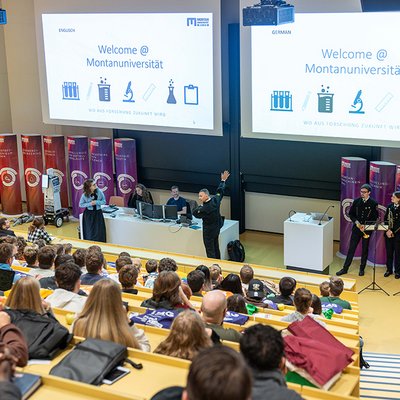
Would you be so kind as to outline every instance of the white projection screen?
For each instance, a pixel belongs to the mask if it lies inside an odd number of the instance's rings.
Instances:
[[[44,123],[128,129],[210,135],[222,135],[220,20],[220,3],[209,0],[198,2],[191,0],[183,2],[177,0],[131,1],[79,1],[57,2],[46,0],[35,0],[35,9],[43,117]]]
[[[266,26],[242,27],[242,50],[247,56],[242,58],[242,137],[262,138],[395,147],[400,146],[400,121],[398,117],[400,106],[400,53],[397,48],[400,35],[400,12],[362,12],[358,2],[332,2],[326,10],[322,1],[319,10],[310,13],[305,1],[296,3],[295,23],[276,26]]]

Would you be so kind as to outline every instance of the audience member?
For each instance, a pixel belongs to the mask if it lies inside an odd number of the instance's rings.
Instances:
[[[27,243],[24,237],[20,236],[17,236],[17,254],[16,252],[14,264],[16,260],[22,267],[24,259],[24,258],[23,254],[24,250],[27,245]]]
[[[141,349],[143,351],[150,351],[150,344],[143,331],[137,328],[133,325],[129,326],[126,312],[123,306],[120,288],[116,283],[109,279],[104,279],[95,283],[87,299],[84,307],[75,322],[73,328],[74,335],[86,338],[93,338],[111,341],[133,348]]]
[[[301,396],[292,390],[288,389],[285,380],[286,371],[284,351],[284,343],[281,332],[268,325],[258,324],[250,327],[244,331],[240,341],[240,350],[244,358],[251,369],[253,377],[252,400],[263,400],[267,398],[270,400],[301,400]]]
[[[320,292],[320,296],[323,297],[328,297],[330,295],[329,288],[329,281],[323,281],[319,286]]]
[[[210,268],[210,275],[212,283],[212,289],[214,289],[218,286],[219,286],[223,279],[221,267],[217,264],[212,264]]]
[[[80,277],[82,273],[80,269],[76,264],[68,262],[60,265],[55,270],[55,278],[58,288],[54,290],[54,292],[46,298],[46,301],[53,307],[59,308],[76,313],[80,313],[82,310],[86,301],[86,297],[79,295],[80,285]]]
[[[23,253],[23,256],[26,262],[26,268],[34,269],[38,268],[38,250],[36,246],[26,246]]]
[[[167,258],[163,258],[159,261],[158,268],[158,272],[160,273],[163,271],[177,271],[178,267],[176,263],[173,259],[166,257]]]
[[[0,246],[0,270],[13,271],[11,267],[15,253],[16,253],[16,246],[14,246],[8,243],[1,243]],[[21,278],[21,274],[15,273],[13,281],[14,283]]]
[[[73,245],[70,243],[65,243],[64,245],[63,243],[64,250],[64,254],[68,255],[72,255],[72,251]]]
[[[59,255],[63,255],[65,254],[64,245],[60,243],[53,245],[56,253],[56,257],[61,256]]]
[[[247,293],[249,282],[253,279],[254,275],[254,272],[251,266],[247,264],[246,264],[241,268],[240,273],[240,277],[242,285],[242,287],[244,295],[248,294]]]
[[[46,231],[44,227],[45,226],[44,221],[42,217],[35,217],[31,225],[28,229],[28,241],[34,243],[34,242],[39,239],[43,239],[48,245],[52,240],[52,239],[48,233]]]
[[[208,292],[208,291],[212,290],[212,284],[210,272],[209,268],[205,265],[200,265],[196,267],[196,270],[198,270],[204,273],[205,278],[204,287],[204,291]]]
[[[230,311],[238,313],[247,314],[248,314],[246,306],[246,302],[243,296],[239,294],[235,294],[227,298],[227,310]]]
[[[88,252],[86,259],[86,267],[88,272],[81,277],[81,285],[93,285],[97,282],[104,278],[102,275],[102,271],[104,264],[105,259],[103,253],[96,251],[91,251],[90,253]]]
[[[181,282],[181,287],[183,292],[189,301],[193,294],[192,291],[187,283],[183,282]]]
[[[118,257],[120,258],[121,257],[127,257],[131,258],[130,254],[127,252],[124,251],[120,253]]]
[[[315,315],[322,315],[322,306],[320,298],[317,295],[313,294],[312,295],[312,300],[311,307],[313,311],[311,312]]]
[[[296,289],[294,296],[294,303],[296,311],[281,318],[282,321],[291,322],[299,321],[303,320],[307,316],[308,316],[314,319],[323,326],[325,326],[325,323],[319,320],[316,315],[312,314],[311,304],[312,302],[312,296],[311,292],[307,289],[303,288]]]
[[[151,259],[146,262],[146,266],[145,267],[148,275],[144,277],[145,284],[144,286],[151,289],[154,287],[154,283],[156,279],[158,276],[157,267],[158,269],[158,264],[157,260]]]
[[[41,239],[35,239],[37,240],[33,241],[33,244],[37,246],[38,248],[39,249],[43,247],[47,244],[45,240]]]
[[[138,272],[136,268],[132,265],[124,265],[119,271],[119,281],[122,287],[122,292],[124,293],[133,294],[137,294],[138,290],[134,288],[137,282]]]
[[[340,298],[340,296],[344,289],[344,283],[342,279],[338,277],[334,276],[330,277],[329,285],[329,289],[330,295],[322,297],[321,298],[321,302],[324,303],[329,303],[336,304],[340,306],[344,309],[352,310],[351,305],[348,301],[347,301]]]
[[[0,237],[5,236],[16,236],[14,232],[15,231],[10,230],[10,222],[7,218],[3,217],[4,218],[0,218]]]
[[[53,269],[56,253],[53,246],[47,245],[38,250],[38,268],[32,268],[29,272],[31,275],[43,277],[49,277],[54,276],[54,269]]]
[[[87,273],[86,266],[86,260],[87,250],[85,249],[78,249],[73,253],[74,263],[80,267],[83,274]]]
[[[254,305],[260,308],[269,308],[269,304],[272,301],[266,298],[265,297],[265,293],[264,284],[261,280],[253,279],[249,282],[248,287],[247,294],[245,298],[246,303]]]
[[[116,273],[113,273],[109,275],[109,278],[115,281],[115,282],[119,284],[120,283],[119,278],[119,272],[123,266],[128,265],[133,265],[133,263],[131,257],[125,256],[120,256],[115,262],[115,267]]]
[[[214,290],[206,293],[203,298],[201,307],[201,311],[203,319],[206,324],[206,326],[210,328],[219,336],[221,340],[226,340],[235,342],[239,342],[241,335],[239,332],[231,328],[227,328],[227,329],[222,326],[226,313],[227,309],[227,300],[225,295],[222,291],[218,290]]]
[[[202,297],[203,296],[202,291],[204,290],[205,276],[203,272],[197,269],[192,271],[187,275],[187,283],[189,286],[194,296],[198,296]]]
[[[243,295],[241,281],[238,275],[230,273],[223,280],[218,288],[219,289],[223,291],[230,292],[234,294],[239,294]]]
[[[56,280],[55,273],[53,276],[45,277],[40,279],[39,281],[41,288],[43,288],[53,290],[57,289],[58,287]],[[63,255],[56,256],[56,257],[54,261],[54,271],[56,271],[58,267],[64,264],[71,263],[69,264],[74,263],[74,258],[70,255],[63,254]]]
[[[198,313],[194,311],[186,310],[178,315],[173,322],[168,337],[160,343],[154,351],[154,353],[190,360],[202,349],[211,346],[212,342],[205,328],[205,324]]]
[[[275,296],[270,298],[269,299],[275,303],[280,304],[289,305],[293,305],[293,297],[292,295],[295,289],[297,284],[295,279],[291,277],[284,277],[280,279],[279,286],[280,295]]]

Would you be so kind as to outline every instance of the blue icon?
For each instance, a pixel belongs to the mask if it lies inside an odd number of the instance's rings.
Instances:
[[[274,90],[272,94],[271,95],[271,103],[270,110],[273,111],[282,111],[291,112],[293,111],[292,106],[292,96],[290,92],[291,91],[280,91]]]
[[[328,86],[327,86],[326,90],[322,84],[321,92],[317,93],[318,97],[318,112],[323,113],[332,113],[333,111],[333,98],[334,94],[329,92],[330,87]]]
[[[184,86],[184,104],[191,105],[198,105],[198,86],[191,85],[189,84],[188,86]]]
[[[363,106],[363,102],[361,98],[362,92],[362,90],[359,90],[351,106],[353,109],[354,110],[350,110],[349,113],[356,114],[363,114],[366,112],[362,111]]]
[[[187,18],[187,26],[196,26],[197,24],[197,18],[196,18],[191,17]]]
[[[63,98],[63,100],[80,100],[79,95],[79,87],[76,82],[64,82],[62,86]]]
[[[131,86],[132,86],[132,82],[130,80],[129,82],[126,89],[124,96],[127,99],[123,99],[123,102],[135,102],[135,100],[133,100],[133,92]]]
[[[169,89],[169,93],[167,101],[168,104],[175,104],[177,103],[174,95],[174,88],[173,83],[174,83],[172,79],[170,79],[168,89]]]
[[[99,97],[99,101],[106,102],[110,102],[111,98],[110,97],[110,85],[106,83],[106,78],[102,79],[104,78],[100,77],[100,84],[98,84]]]

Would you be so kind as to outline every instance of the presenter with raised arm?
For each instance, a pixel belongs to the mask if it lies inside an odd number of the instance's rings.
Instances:
[[[78,206],[85,209],[83,215],[82,225],[83,227],[83,239],[86,240],[101,242],[106,242],[106,232],[105,223],[102,211],[101,206],[106,204],[106,200],[102,191],[98,189],[93,179],[89,179],[84,182],[83,192]]]
[[[200,206],[199,206],[193,210],[193,217],[200,218],[203,220],[203,240],[206,252],[208,258],[220,259],[221,257],[219,246],[219,233],[222,226],[222,220],[220,212],[220,205],[224,194],[225,184],[230,175],[229,171],[224,171],[221,175],[221,181],[217,189],[215,196],[211,197],[209,191],[205,189],[200,190],[199,195]]]
[[[378,218],[378,203],[370,197],[371,187],[368,183],[361,186],[360,192],[361,197],[355,199],[350,209],[349,216],[353,224],[349,247],[346,259],[342,269],[335,274],[339,276],[346,274],[352,262],[359,241],[362,240],[362,253],[359,272],[359,276],[363,276],[367,260],[370,237],[369,233],[365,231],[366,223],[374,223]]]

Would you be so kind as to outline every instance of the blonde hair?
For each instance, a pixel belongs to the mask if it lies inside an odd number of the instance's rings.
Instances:
[[[205,325],[199,314],[194,311],[186,310],[178,315],[173,322],[168,337],[158,345],[158,346],[153,352],[165,355],[184,359],[191,360],[196,356],[198,352],[204,348],[211,347],[212,343],[210,338],[206,332]]]
[[[120,288],[116,283],[109,279],[104,279],[97,282],[93,287],[89,295],[82,311],[75,322],[73,330],[74,335],[80,336],[86,338],[93,338],[111,341],[122,344],[129,347],[136,348],[141,348],[129,326],[126,313],[123,307]]]
[[[12,289],[6,301],[5,306],[11,309],[23,310],[31,310],[36,312],[40,314],[44,314],[45,312],[40,294],[40,285],[38,281],[32,277],[27,276],[20,279],[14,284]]]

